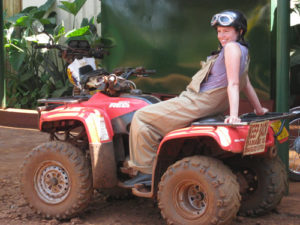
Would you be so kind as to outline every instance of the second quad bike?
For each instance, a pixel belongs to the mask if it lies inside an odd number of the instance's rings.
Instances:
[[[291,120],[289,124],[289,129],[290,133],[289,140],[289,178],[294,181],[300,181],[300,115],[298,115]],[[300,106],[293,108],[289,111],[291,112],[295,112],[300,111]]]
[[[152,182],[149,186],[138,184],[132,189],[132,193],[137,196],[156,199],[162,215],[168,224],[230,224],[237,214],[253,216],[263,215],[276,207],[285,193],[287,185],[287,174],[283,164],[277,155],[276,138],[281,142],[287,140],[288,135],[280,120],[293,116],[295,112],[289,113],[269,113],[263,116],[257,116],[251,113],[241,116],[242,122],[237,124],[224,124],[224,117],[219,115],[194,121],[187,127],[170,132],[161,140],[153,167]],[[26,157],[21,170],[21,180],[22,192],[26,200],[35,211],[47,217],[60,219],[73,217],[85,209],[92,197],[94,189],[116,189],[119,183],[128,179],[135,174],[127,165],[129,154],[128,138],[132,117],[137,110],[150,104],[154,104],[160,101],[157,97],[142,93],[128,77],[133,76],[145,76],[152,72],[142,68],[118,70],[115,74],[98,73],[93,71],[84,74],[85,81],[81,86],[87,89],[91,87],[97,91],[92,95],[87,94],[62,98],[43,99],[38,101],[45,106],[38,107],[39,129],[50,134],[50,141],[34,148]]]

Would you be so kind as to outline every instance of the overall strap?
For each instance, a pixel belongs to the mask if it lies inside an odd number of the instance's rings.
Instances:
[[[199,70],[192,78],[192,80],[187,87],[187,90],[190,91],[197,93],[199,93],[200,89],[200,85],[203,80],[208,76],[216,60],[219,55],[218,54],[211,56],[205,63],[201,62],[200,64],[202,65],[202,69]]]

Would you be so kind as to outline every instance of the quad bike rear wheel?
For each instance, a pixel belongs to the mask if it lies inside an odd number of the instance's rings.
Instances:
[[[182,159],[169,167],[163,176],[159,184],[158,197],[158,205],[161,210],[162,216],[166,219],[168,224],[188,225],[209,224],[230,224],[237,214],[240,204],[239,186],[236,180],[236,176],[232,173],[230,169],[219,160],[204,156],[195,156]]]
[[[260,216],[265,214],[276,208],[276,207],[280,202],[286,191],[287,187],[287,174],[284,166],[282,162],[279,157],[276,157],[272,159],[266,158],[250,158],[238,159],[232,160],[229,164],[234,172],[237,176],[240,184],[240,191],[242,198],[239,214],[243,216]]]
[[[80,212],[86,207],[90,200],[92,195],[92,178],[89,164],[85,156],[79,149],[68,143],[58,142],[49,142],[40,145],[31,151],[27,156],[23,164],[21,172],[21,188],[25,199],[36,212],[46,217],[60,219],[69,218]]]

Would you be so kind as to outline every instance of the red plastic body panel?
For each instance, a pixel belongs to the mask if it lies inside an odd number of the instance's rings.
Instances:
[[[171,140],[177,139],[199,137],[210,137],[214,139],[224,151],[228,151],[234,153],[241,153],[243,152],[248,133],[249,125],[239,126],[234,127],[228,126],[194,126],[186,128],[176,130],[169,133],[165,136],[159,146],[158,154],[160,154],[160,150],[164,144]],[[273,130],[269,126],[266,141],[265,153],[269,147],[274,146],[275,142]]]
[[[87,101],[83,102],[80,104],[84,107],[92,107],[104,110],[107,114],[110,119],[112,119],[137,110],[149,104],[141,99],[134,98],[114,97],[110,97],[99,92],[94,95]]]
[[[103,117],[105,122],[109,138],[109,139],[101,142],[107,142],[111,141],[114,134],[111,123],[111,119],[118,117],[137,110],[149,104],[141,99],[131,98],[113,97],[109,97],[101,93],[96,93],[87,101],[82,102],[74,104],[70,104],[58,107],[53,110],[49,111],[43,111],[41,114],[39,124],[39,129],[42,130],[42,125],[46,122],[68,120],[77,120],[81,121],[84,125],[86,129],[90,144],[95,144],[100,143],[99,128],[101,117]]]
[[[107,115],[103,110],[95,108],[87,107],[83,108],[76,104],[76,105],[65,106],[59,107],[55,109],[48,112],[42,112],[40,120],[40,130],[42,130],[42,124],[46,122],[56,121],[69,120],[77,120],[81,121],[87,131],[88,139],[89,139],[89,143],[94,144],[100,143],[100,135],[98,129],[100,122],[101,117],[103,117],[105,122],[109,138],[109,139],[105,141],[112,141],[113,132],[110,121]]]

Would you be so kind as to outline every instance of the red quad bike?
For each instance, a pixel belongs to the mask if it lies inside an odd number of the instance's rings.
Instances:
[[[263,215],[276,207],[282,198],[287,187],[287,175],[284,165],[278,157],[275,145],[276,137],[281,142],[287,140],[288,134],[280,120],[293,116],[300,112],[296,111],[289,113],[269,113],[264,116],[257,116],[251,113],[243,115],[239,124],[223,124],[224,118],[220,115],[195,121],[188,127],[170,132],[161,141],[153,167],[151,186],[137,185],[131,190],[134,195],[157,200],[162,215],[168,224],[230,224],[237,214],[253,216]],[[39,118],[39,129],[50,134],[50,141],[34,148],[27,156],[22,167],[21,176],[22,192],[29,205],[38,213],[46,217],[60,219],[73,217],[85,209],[93,194],[93,189],[102,190],[114,190],[118,188],[118,183],[129,179],[132,174],[126,163],[129,156],[128,137],[132,118],[136,110],[148,105],[158,103],[159,99],[151,95],[144,94],[136,88],[134,83],[127,79],[131,76],[144,76],[154,71],[138,68],[121,70],[114,74],[105,75],[94,71],[85,75],[86,84],[83,88],[89,89],[89,85],[97,89],[96,94],[38,100],[45,105],[38,108]]]

